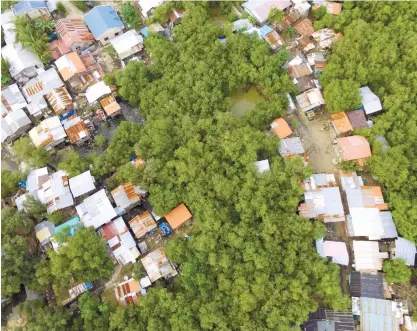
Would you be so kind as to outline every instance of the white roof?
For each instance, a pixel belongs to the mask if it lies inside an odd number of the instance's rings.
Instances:
[[[415,244],[403,238],[400,237],[395,240],[395,258],[398,259],[403,259],[405,260],[407,265],[412,266],[416,265],[415,264],[415,256],[417,252],[417,250]]]
[[[69,179],[69,183],[70,189],[74,197],[75,198],[76,198],[91,191],[95,189],[95,181],[93,176],[92,176],[90,171],[86,171],[86,172],[80,174],[76,176]]]
[[[45,99],[42,98],[38,103],[31,103],[27,105],[27,108],[30,114],[35,117],[41,117],[43,113],[42,111],[47,108],[48,108],[48,106]]]
[[[292,5],[289,0],[251,0],[246,2],[242,5],[245,9],[253,15],[258,22],[258,23],[262,23],[268,20],[268,16],[271,9],[276,8],[282,10]]]
[[[46,3],[47,6],[49,11],[52,12],[56,10],[57,10],[57,3],[61,1],[55,0],[47,0]]]
[[[33,170],[28,174],[26,182],[26,189],[28,192],[32,192],[36,191],[41,188],[42,183],[46,180],[44,180],[48,175],[48,171],[47,167],[43,167],[45,168],[41,168]]]
[[[52,137],[53,141],[58,141],[65,138],[67,136],[65,131],[61,124],[58,116],[53,116],[55,117],[48,118],[43,121],[36,127],[32,129],[29,133],[30,138],[36,147],[40,146],[44,142]]]
[[[147,18],[148,18],[147,12],[151,10],[152,8],[156,8],[160,6],[165,1],[163,0],[138,0],[138,2],[142,10],[141,11],[143,15]]]
[[[129,52],[133,47],[143,43],[143,37],[140,35],[134,30],[130,30],[125,33],[116,37],[111,40],[110,41],[113,46],[120,57],[123,58],[130,55],[125,52]],[[127,55],[123,56],[123,53],[126,53]]]
[[[319,88],[313,88],[297,96],[296,95],[296,99],[299,109],[304,112],[317,107],[321,105],[325,104],[325,102]]]
[[[352,172],[351,174],[346,174],[346,173],[340,176],[341,183],[343,190],[354,189],[361,188],[359,187],[364,186],[364,185],[362,177],[357,175],[356,172]]]
[[[176,270],[173,268],[171,263],[166,256],[165,252],[163,248],[159,248],[154,251],[148,254],[145,258],[141,259],[141,261],[148,275],[151,282],[153,282],[160,278],[171,275],[172,276],[178,275],[177,274]]]
[[[355,207],[349,209],[350,214],[347,218],[348,222],[347,221],[348,232],[349,236],[354,237],[367,237],[371,240],[378,240],[382,238],[384,234],[384,230],[380,216],[380,211],[376,208],[361,208]]]
[[[108,198],[106,194],[104,188],[84,200],[83,202],[76,207],[76,209],[81,221],[86,228],[92,226],[96,229],[107,223],[117,215]]]
[[[7,109],[9,106],[12,111],[26,107],[27,105],[26,101],[17,84],[14,84],[10,85],[1,91],[2,99],[5,99],[4,103],[3,100],[1,105],[2,109],[2,116],[4,113],[9,111]]]
[[[3,29],[4,35],[4,40],[8,46],[10,43],[11,45],[15,44],[16,38],[15,26],[12,22],[16,16],[12,10],[5,12],[1,14],[1,25]],[[20,47],[22,46],[17,46]]]
[[[24,109],[19,109],[8,113],[5,117],[1,117],[1,140],[2,142],[15,133],[21,128],[31,123],[31,121],[23,110]]]
[[[151,282],[148,276],[144,277],[140,279],[140,284],[142,288],[145,288],[151,286],[152,283]]]
[[[364,87],[359,88],[359,92],[361,96],[362,100],[362,103],[364,107],[365,111],[366,114],[370,114],[375,113],[381,110],[382,110],[382,106],[380,100],[377,95],[376,95],[372,92],[368,86]]]
[[[37,191],[38,198],[42,203],[47,204],[47,212],[50,213],[73,205],[74,201],[69,188],[68,178],[68,174],[63,170],[59,170],[49,176],[49,180],[42,184],[42,188]]]
[[[383,259],[388,257],[388,253],[383,253],[379,252],[379,246],[378,242],[374,241],[353,241],[354,263],[355,270],[360,271],[364,270],[369,271],[373,271],[382,270]]]
[[[27,100],[31,103],[36,107],[38,103],[43,104],[41,103],[46,103],[44,99],[44,95],[51,93],[53,89],[65,86],[58,74],[54,68],[51,68],[38,74],[38,76],[28,81],[24,86],[22,90]]]
[[[266,160],[258,161],[253,164],[256,166],[259,173],[262,173],[270,170],[270,167],[269,162],[266,158]]]
[[[345,242],[329,241],[324,241],[322,237],[322,239],[316,240],[316,244],[317,250],[320,256],[325,257],[332,257],[332,262],[346,266],[349,265],[349,256]]]
[[[42,63],[36,55],[26,48],[22,48],[18,50],[14,45],[10,44],[2,47],[2,57],[9,62],[9,71],[12,76],[13,77],[17,76],[20,72],[27,68],[33,67],[34,66],[43,67]]]
[[[88,87],[85,94],[87,99],[90,104],[96,101],[103,96],[104,96],[111,93],[111,91],[110,87],[106,85],[103,81],[101,81],[97,83]]]

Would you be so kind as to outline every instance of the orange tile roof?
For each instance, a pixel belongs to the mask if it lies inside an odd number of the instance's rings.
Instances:
[[[184,203],[182,203],[166,214],[164,216],[167,221],[173,230],[179,227],[184,223],[192,218],[192,215],[187,208]]]
[[[336,129],[338,134],[346,133],[354,130],[351,123],[346,113],[344,112],[339,112],[339,113],[331,115],[331,118]]]
[[[56,29],[59,35],[62,39],[67,47],[71,47],[73,43],[91,42],[95,41],[93,35],[88,29],[83,20],[79,19],[59,19],[56,24]]]
[[[287,122],[282,118],[278,118],[274,120],[274,121],[271,125],[272,128],[276,135],[281,139],[285,138],[289,136],[293,133]]]
[[[367,158],[371,156],[371,151],[369,143],[365,137],[356,135],[357,136],[351,136],[338,139],[338,146],[341,152],[343,160],[347,161],[352,160],[356,160],[363,159]]]

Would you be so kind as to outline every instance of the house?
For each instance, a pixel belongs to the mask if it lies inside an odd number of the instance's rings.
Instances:
[[[164,35],[164,28],[158,23],[153,23],[152,25],[146,26],[140,30],[140,33],[146,38],[147,38],[154,34],[159,34]]]
[[[354,311],[354,315],[360,315],[360,331],[373,331],[377,330],[392,331],[399,331],[399,324],[396,318],[396,314],[397,310],[395,302],[388,300],[372,298],[360,297],[358,311]]]
[[[19,88],[16,84],[12,84],[2,89],[1,94],[1,101],[2,115],[3,113],[3,108],[8,112],[12,112],[12,111],[21,109],[25,107],[27,107],[27,103]]]
[[[388,252],[379,252],[379,243],[375,241],[353,241],[354,264],[352,266],[358,271],[364,271],[371,272],[375,271],[382,270],[383,259],[388,258]]]
[[[345,242],[331,241],[324,241],[322,237],[322,239],[316,240],[316,246],[318,254],[323,258],[330,257],[333,263],[342,265],[347,266],[349,265],[349,256],[347,248]]]
[[[297,79],[294,79],[293,82],[297,87],[299,93],[304,93],[304,92],[314,88],[318,87],[317,80],[313,78],[315,77],[309,76],[304,76]]]
[[[285,138],[289,136],[293,133],[287,122],[282,118],[278,118],[274,120],[271,125],[271,129],[275,135],[276,135],[281,139]]]
[[[102,80],[104,73],[101,67],[96,61],[91,53],[87,51],[80,55],[75,52],[72,52],[64,55],[54,62],[60,74],[64,81],[69,83],[70,87],[81,91],[85,90],[90,85]]]
[[[264,40],[267,41],[273,51],[281,47],[284,43],[283,41],[277,32],[269,26],[265,25],[260,28],[261,35]]]
[[[341,136],[350,134],[353,130],[353,126],[350,122],[349,118],[345,112],[339,112],[339,113],[331,115],[332,125],[332,126],[335,131],[337,136]]]
[[[140,282],[132,278],[120,283],[115,288],[115,295],[118,301],[119,301],[124,305],[133,304],[137,303],[138,299],[138,297],[142,295],[142,294],[145,290],[141,288]]]
[[[169,15],[170,22],[174,25],[180,24],[185,11],[184,9],[174,9]]]
[[[368,86],[364,87],[359,88],[359,93],[361,97],[362,101],[362,107],[365,111],[366,115],[372,115],[381,111],[382,109],[382,105],[380,100],[378,96],[373,93]]]
[[[298,14],[296,19],[303,18],[307,17],[309,13],[311,6],[308,2],[303,0],[301,1],[295,1],[293,0],[294,6],[290,11],[290,15],[294,16],[294,12]]]
[[[96,6],[89,11],[84,17],[85,22],[92,33],[95,39],[103,45],[109,44],[109,40],[119,35],[123,32],[124,25],[117,13],[113,7],[109,5],[103,5],[101,6]]]
[[[305,153],[301,140],[299,137],[292,137],[294,138],[289,138],[281,139],[280,144],[279,150],[279,154],[283,157],[287,157],[295,155],[304,155]]]
[[[45,1],[31,1],[23,0],[14,5],[13,10],[16,16],[17,15],[25,15],[30,19],[35,19],[40,17],[45,18],[49,18],[52,16],[51,15]]]
[[[314,6],[313,9],[317,9],[321,6],[323,6],[326,8],[327,12],[328,13],[337,16],[341,13],[342,9],[342,3],[332,2],[328,2],[326,1],[322,3],[320,4],[322,5]]]
[[[302,36],[311,37],[315,31],[311,21],[307,18],[303,18],[295,23],[293,25],[297,32],[301,34]]]
[[[92,33],[88,29],[84,22],[80,19],[59,19],[56,23],[56,30],[60,38],[65,46],[72,51],[79,51],[89,47],[94,43],[94,37]]]
[[[342,202],[340,194],[338,187],[326,187],[321,189],[306,191],[304,194],[305,199],[304,203],[300,204],[299,209],[299,215],[308,218],[317,218],[324,221],[325,223],[336,222],[341,222],[345,221],[345,216]]]
[[[46,99],[48,102],[50,106],[56,115],[61,115],[73,109],[74,107],[71,96],[65,87],[61,87],[53,89],[51,93],[49,93],[45,95]]]
[[[172,229],[174,230],[178,228],[184,224],[186,222],[192,219],[192,215],[184,203],[182,203],[176,207],[172,210],[166,214],[165,213],[164,217]]]
[[[62,244],[60,236],[62,235],[66,235],[70,237],[74,236],[76,231],[82,227],[81,223],[80,222],[80,218],[77,216],[75,216],[70,219],[64,223],[60,225],[55,227],[55,233],[53,237],[51,239],[52,246],[55,251],[58,251]]]
[[[302,185],[305,191],[317,190],[318,189],[329,187],[336,187],[337,185],[336,179],[334,175],[334,174],[321,173],[319,174],[312,174],[308,179],[304,180]]]
[[[114,96],[112,95],[110,95],[100,100],[100,103],[104,110],[107,116],[112,117],[114,117],[119,115],[122,113],[120,105],[118,104]]]
[[[84,120],[78,116],[74,112],[72,116],[68,117],[61,121],[67,135],[71,143],[78,145],[83,144],[91,138],[90,132]]]
[[[9,10],[11,11],[5,11],[5,12],[1,14],[1,25],[3,32],[4,41],[7,45],[11,45],[15,44],[16,40],[16,35],[15,26],[13,22],[16,16],[13,11]]]
[[[47,166],[43,168],[41,168],[30,171],[27,176],[26,183],[26,188],[27,192],[34,192],[41,188],[44,182],[45,183],[49,178]]]
[[[254,163],[255,167],[257,168],[257,172],[259,173],[263,173],[271,170],[270,169],[269,161],[266,159],[267,160],[263,160],[255,162]]]
[[[365,137],[356,135],[354,136],[345,137],[337,139],[337,145],[343,161],[357,160],[360,164],[364,164],[366,159],[371,156],[371,151],[370,146],[368,142]]]
[[[69,180],[68,175],[64,170],[60,170],[50,175],[49,174],[49,179],[43,183],[41,187],[37,192],[38,200],[45,204],[46,204],[48,214],[52,213],[55,211],[69,207],[74,205],[74,200],[69,187]]]
[[[135,235],[136,238],[139,239],[146,235],[146,234],[151,232],[157,228],[157,225],[149,211],[146,211],[136,216],[130,221],[129,220],[129,225]]]
[[[350,293],[352,297],[363,297],[379,299],[384,299],[384,287],[383,283],[384,281],[382,273],[371,274],[358,272],[351,272],[349,276],[349,281]]]
[[[49,47],[50,54],[53,60],[56,60],[62,56],[66,54],[71,52],[71,49],[65,45],[64,41],[61,39],[56,39],[48,44],[48,49]]]
[[[74,198],[76,198],[95,190],[95,180],[93,176],[91,174],[90,170],[87,171],[82,173],[69,179],[69,183],[70,189]]]
[[[337,40],[342,38],[342,34],[340,33],[336,33],[334,30],[327,28],[315,32],[311,35],[321,49],[325,49],[330,48],[333,43]]]
[[[3,58],[8,62],[9,66],[9,71],[12,77],[17,81],[22,84],[26,82],[31,78],[35,77],[40,69],[44,67],[38,56],[33,53],[27,48],[22,48],[20,44],[10,44],[3,47],[1,53]]]
[[[305,61],[305,57],[298,54],[288,63],[288,71],[290,75],[293,80],[305,76],[311,75],[312,71],[310,65]]]
[[[115,209],[116,213],[119,215],[123,214],[132,208],[139,203],[142,199],[142,197],[147,193],[139,187],[135,186],[131,183],[128,183],[121,185],[110,192],[117,206]]]
[[[302,48],[304,52],[308,52],[316,47],[310,38],[311,37],[304,36],[300,36],[302,37],[295,38],[296,43]]]
[[[112,92],[109,86],[108,86],[102,81],[100,81],[88,87],[85,93],[87,99],[90,104],[94,103],[95,102],[100,98],[111,93]]]
[[[33,143],[36,147],[40,146],[44,146],[47,150],[51,150],[54,147],[65,141],[66,136],[67,137],[66,133],[59,120],[58,116],[53,116],[55,117],[48,118],[44,120],[36,127],[29,131],[29,135]]]
[[[99,191],[88,197],[80,204],[76,206],[76,209],[81,221],[86,228],[92,226],[96,229],[107,223],[117,216],[117,215],[111,203],[106,194],[104,189]]]
[[[347,115],[352,125],[353,129],[355,129],[368,128],[369,126],[367,121],[365,115],[364,111],[361,109],[356,110],[347,112]]]
[[[269,0],[250,0],[244,3],[243,3],[242,7],[252,16],[256,19],[257,23],[261,25],[265,24],[268,20],[269,12],[270,14],[271,9],[278,9],[282,11],[287,8],[291,6],[291,2],[288,0],[273,1]]]
[[[349,208],[350,213],[347,217],[347,232],[350,237],[366,237],[370,240],[377,240],[394,238],[399,237],[390,212],[381,212],[376,208]]]
[[[35,226],[34,231],[35,229],[36,236],[38,240],[40,243],[41,248],[46,248],[46,246],[50,246],[50,242],[52,237],[55,233],[55,225],[52,223],[48,221],[43,221]]]
[[[232,32],[238,33],[252,29],[254,27],[251,22],[247,19],[241,19],[234,21],[232,24]]]
[[[314,74],[316,75],[320,75],[323,71],[324,67],[327,66],[327,61],[323,53],[315,53],[314,55],[314,59],[312,65],[314,65]]]
[[[339,312],[327,309],[319,308],[315,313],[309,313],[309,318],[307,322],[303,323],[302,328],[303,331],[355,331],[355,324],[352,312]]]
[[[313,88],[297,96],[296,97],[296,101],[298,108],[300,111],[305,113],[308,111],[321,106],[325,104],[325,102],[319,88]]]
[[[28,131],[32,125],[31,121],[26,114],[23,109],[19,109],[8,112],[2,105],[1,114],[2,112],[1,123],[1,143],[7,140],[11,142],[19,137],[24,133]]]
[[[361,186],[358,188],[350,188],[346,190],[347,201],[348,203],[349,209],[354,208],[376,208],[381,211],[388,210],[388,204],[384,202],[382,191],[380,186]]]
[[[118,261],[119,264],[124,265],[135,262],[140,255],[140,253],[136,245],[135,241],[124,222],[123,218],[119,217],[111,222],[102,226],[100,230],[100,234],[105,238],[114,258]]]
[[[120,59],[125,59],[140,52],[143,48],[143,37],[134,30],[129,30],[123,34],[118,36],[114,38],[110,41],[117,53]]]
[[[162,5],[164,1],[165,0],[138,0],[139,6],[140,6],[142,15],[147,19],[147,18],[151,17],[152,13],[153,13],[154,9]]]
[[[153,282],[163,277],[166,278],[174,277],[178,274],[174,267],[166,256],[163,248],[159,248],[154,251],[150,253],[144,258],[140,259],[146,271],[151,282]]]
[[[416,245],[412,242],[406,239],[399,237],[395,240],[395,248],[393,254],[394,258],[397,259],[401,259],[405,260],[407,265],[410,266],[415,266],[416,254],[417,252]]]
[[[355,189],[359,188],[364,185],[362,178],[362,177],[357,175],[356,172],[351,171],[349,172],[345,172],[341,170],[339,170],[339,175],[342,187],[344,191],[348,190],[349,189]]]

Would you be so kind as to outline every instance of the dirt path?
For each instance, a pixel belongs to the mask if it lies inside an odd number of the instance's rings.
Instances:
[[[105,283],[105,289],[107,289],[115,287],[117,284],[118,277],[121,270],[121,268],[120,264],[116,264],[113,275],[109,281]]]
[[[67,16],[64,18],[71,19],[84,19],[84,13],[73,5],[70,1],[65,1],[61,2],[63,3],[67,10]]]

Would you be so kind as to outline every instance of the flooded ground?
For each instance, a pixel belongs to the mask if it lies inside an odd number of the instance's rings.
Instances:
[[[233,103],[231,110],[232,114],[236,117],[240,117],[244,115],[248,111],[254,109],[257,102],[263,99],[262,95],[259,93],[255,87],[251,87],[246,91],[242,90],[231,95]]]

